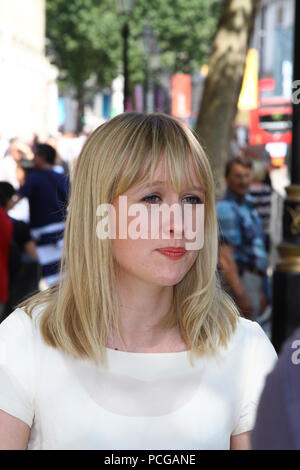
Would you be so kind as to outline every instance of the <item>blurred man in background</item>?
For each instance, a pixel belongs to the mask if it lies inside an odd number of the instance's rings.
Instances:
[[[10,218],[13,228],[9,259],[9,271],[8,296],[2,318],[3,319],[12,312],[16,304],[28,295],[38,290],[39,273],[38,256],[35,243],[30,234],[29,225],[21,221]],[[0,206],[7,214],[14,203],[14,199],[16,192],[12,185],[6,182],[0,182]]]
[[[58,281],[59,277],[59,269],[62,252],[63,239],[64,235],[66,210],[69,193],[69,180],[66,175],[55,172],[54,168],[56,157],[56,152],[54,148],[47,144],[39,144],[35,147],[34,164],[34,169],[28,173],[24,185],[20,187],[18,194],[18,198],[27,197],[29,201],[30,211],[30,223],[31,233],[37,244],[37,248],[40,264],[42,268],[42,275],[44,287],[50,286]]]
[[[243,315],[255,321],[262,310],[264,294],[264,280],[266,273],[268,261],[264,238],[264,234],[261,220],[257,212],[253,207],[251,199],[248,194],[251,181],[251,162],[241,157],[236,157],[227,162],[225,174],[227,189],[223,199],[217,203],[217,214],[220,227],[221,242],[219,256],[219,265],[228,290],[236,302]]]

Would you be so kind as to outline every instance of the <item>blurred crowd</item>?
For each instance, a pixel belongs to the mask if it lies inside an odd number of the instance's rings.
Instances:
[[[57,138],[48,137],[44,142],[40,142],[37,136],[33,136],[32,142],[26,143],[15,137],[8,141],[0,136],[0,290],[0,322],[10,314],[18,302],[35,292],[46,288],[58,281],[62,249],[66,212],[73,166],[87,137],[86,135],[61,134]]]
[[[230,157],[226,165],[224,174],[226,185],[226,189],[220,201],[217,202],[217,214],[220,232],[219,268],[224,287],[234,299],[240,311],[245,317],[259,322],[270,337],[271,331],[272,276],[277,256],[276,248],[281,236],[281,196],[273,186],[273,179],[274,171],[270,155],[264,146],[250,146],[244,129],[235,128],[233,133],[230,145]]]

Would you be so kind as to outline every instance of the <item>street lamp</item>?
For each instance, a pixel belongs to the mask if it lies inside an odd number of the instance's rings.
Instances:
[[[155,73],[159,66],[159,50],[158,45],[155,39],[149,20],[147,19],[141,36],[143,49],[146,58],[145,65],[145,71],[144,94],[144,111],[149,112],[153,112],[153,80],[152,73]],[[149,81],[149,74],[150,76],[150,84]]]
[[[293,104],[293,135],[292,146],[291,185],[286,188],[287,196],[284,203],[283,220],[283,241],[279,247],[280,258],[275,270],[273,280],[273,300],[272,341],[276,349],[279,350],[284,340],[291,335],[294,329],[300,325],[300,105],[295,102]],[[295,5],[294,48],[294,80],[300,80],[300,3],[298,0]]]
[[[124,112],[127,111],[129,102],[129,91],[128,68],[128,44],[129,30],[128,19],[133,9],[134,4],[134,0],[116,0],[116,4],[117,12],[125,18],[122,28],[123,48],[123,64],[124,86],[123,100],[124,106]]]

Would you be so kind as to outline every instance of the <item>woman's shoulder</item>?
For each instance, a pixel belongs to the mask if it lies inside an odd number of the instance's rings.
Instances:
[[[240,316],[241,317],[238,317],[236,329],[234,333],[235,336],[240,339],[254,339],[261,338],[269,343],[270,341],[263,329],[258,322],[250,320]]]
[[[31,317],[27,314],[23,308],[16,308],[0,325],[0,381],[1,385],[0,394],[0,409],[16,417],[31,426],[33,421],[34,413],[35,387],[36,368],[35,367],[35,333],[38,329],[35,320],[38,314],[36,309]]]
[[[35,333],[39,331],[38,323],[40,316],[43,311],[45,306],[41,305],[34,308],[31,315],[26,312],[24,308],[16,308],[0,325],[0,339],[7,342],[12,341],[17,345],[21,346],[22,338],[31,338]]]
[[[275,359],[278,357],[273,346],[270,340],[266,334],[261,326],[256,321],[252,321],[242,317],[239,317],[237,323],[236,328],[232,336],[229,346],[236,351],[245,351],[255,354],[259,351],[265,356]]]

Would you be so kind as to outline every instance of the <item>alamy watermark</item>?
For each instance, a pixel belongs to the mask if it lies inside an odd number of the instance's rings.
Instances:
[[[204,241],[204,204],[185,204],[181,205],[176,203],[171,206],[165,203],[159,204],[151,204],[147,207],[145,204],[141,203],[132,204],[128,206],[127,196],[119,196],[118,221],[118,225],[116,210],[113,204],[100,204],[97,208],[96,215],[101,218],[97,225],[96,231],[98,239],[131,239],[135,240],[140,239],[164,240],[177,239],[185,240],[185,250],[199,250],[203,247]]]
[[[292,84],[292,89],[295,90],[292,94],[292,102],[294,105],[298,105],[300,102],[300,80],[294,80]]]
[[[291,346],[292,349],[296,349],[295,350],[292,355],[291,359],[293,364],[295,365],[299,365],[300,363],[300,340],[294,340]]]

